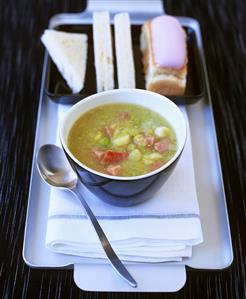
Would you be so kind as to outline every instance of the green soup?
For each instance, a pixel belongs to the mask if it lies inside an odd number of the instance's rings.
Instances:
[[[141,106],[132,104],[111,104],[97,107],[85,113],[75,122],[70,131],[68,137],[68,147],[74,156],[85,165],[97,171],[116,176],[136,176],[145,174],[154,170],[160,167],[168,161],[175,155],[177,148],[177,141],[174,131],[168,122],[159,114]]]

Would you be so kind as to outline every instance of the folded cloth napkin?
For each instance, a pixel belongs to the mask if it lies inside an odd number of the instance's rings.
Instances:
[[[134,207],[118,207],[109,205],[99,199],[81,185],[81,191],[98,220],[115,251],[122,260],[140,262],[151,262],[180,261],[185,257],[192,256],[192,246],[199,244],[203,241],[196,190],[193,165],[191,142],[188,129],[188,137],[184,151],[173,173],[160,190],[149,200]],[[46,247],[54,252],[92,258],[106,258],[98,238],[79,201],[69,192],[52,188],[50,195],[46,240]],[[60,105],[58,113],[58,122],[62,118],[68,107]],[[188,123],[186,112],[182,109],[186,118]]]

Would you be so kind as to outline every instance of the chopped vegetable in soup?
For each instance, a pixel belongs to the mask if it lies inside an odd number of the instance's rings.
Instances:
[[[71,128],[68,138],[68,146],[73,155],[80,161],[87,166],[97,171],[115,176],[138,176],[152,171],[160,167],[172,158],[176,152],[177,144],[175,133],[166,120],[160,115],[153,111],[138,105],[130,104],[111,104],[97,107],[87,112],[80,117]]]

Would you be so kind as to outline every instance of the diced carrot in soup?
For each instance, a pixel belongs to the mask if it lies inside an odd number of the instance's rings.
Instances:
[[[155,112],[142,106],[130,104],[111,104],[97,107],[83,114],[74,124],[69,132],[68,141],[68,146],[73,155],[80,161],[89,167],[100,172],[116,176],[136,176],[145,174],[154,170],[160,167],[172,158],[176,151],[177,145],[176,136],[174,131],[170,125],[162,116]],[[168,136],[162,137],[167,130]],[[94,136],[90,132],[95,132]]]
[[[104,154],[100,160],[100,163],[103,165],[107,165],[121,162],[123,160],[128,156],[128,153],[126,152],[118,152],[110,150],[107,150]]]

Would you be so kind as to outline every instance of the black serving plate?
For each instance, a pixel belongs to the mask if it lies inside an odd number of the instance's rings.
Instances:
[[[61,31],[87,34],[88,38],[88,54],[87,65],[84,88],[79,94],[72,94],[64,79],[61,76],[52,60],[51,60],[49,56],[48,61],[46,79],[45,92],[50,99],[60,103],[73,104],[86,97],[97,92],[96,87],[96,77],[94,65],[94,59],[92,25],[60,25],[54,29]],[[187,34],[188,58],[188,69],[187,84],[185,94],[181,96],[172,96],[168,95],[167,97],[171,99],[178,104],[191,104],[201,99],[204,94],[205,87],[204,78],[204,72],[198,48],[194,30],[189,27],[184,27]],[[136,88],[145,89],[145,82],[141,57],[140,45],[139,41],[141,29],[141,25],[133,25],[131,26],[136,78]],[[117,79],[116,62],[115,65],[115,88],[117,88]],[[112,27],[112,33],[113,31],[113,25]]]

